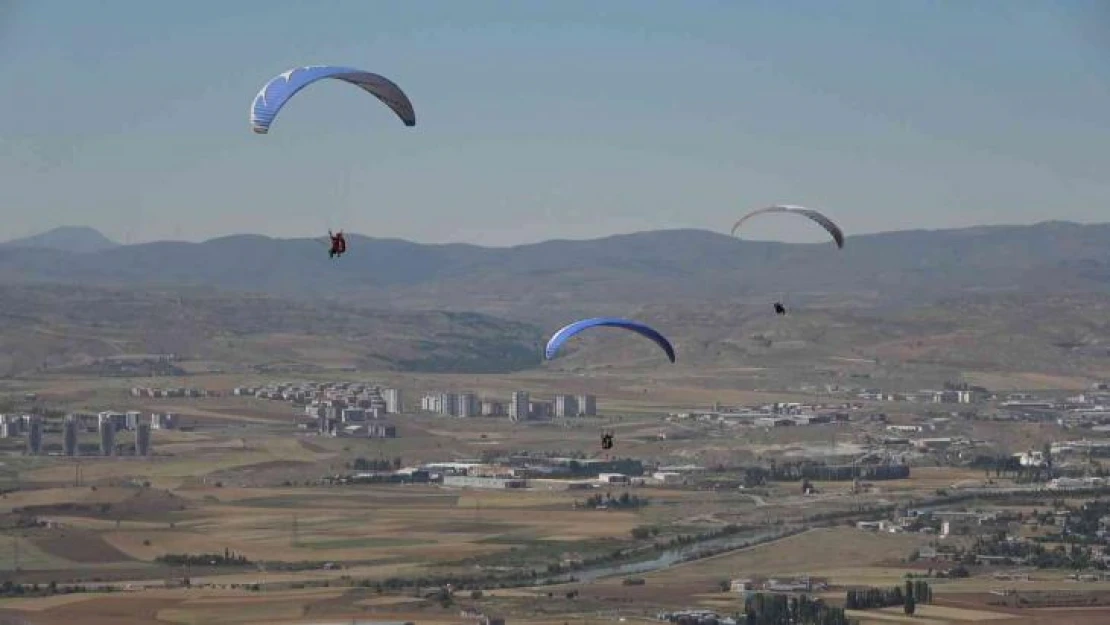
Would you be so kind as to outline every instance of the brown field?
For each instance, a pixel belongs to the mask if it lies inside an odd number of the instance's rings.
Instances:
[[[489,450],[600,456],[597,435],[601,427],[617,432],[617,455],[680,463],[746,462],[756,455],[806,457],[837,436],[846,454],[858,448],[863,435],[832,427],[717,430],[700,424],[662,422],[658,414],[708,407],[714,402],[761,402],[798,397],[731,389],[688,373],[652,372],[640,380],[605,375],[535,374],[493,376],[376,374],[379,383],[404,387],[410,406],[421,389],[474,390],[501,397],[525,387],[541,398],[554,392],[592,392],[604,398],[605,417],[558,424],[515,424],[493,419],[396,418],[401,438],[387,441],[313,436],[295,431],[289,403],[243,398],[141,400],[142,409],[176,412],[196,431],[156,432],[154,458],[80,458],[84,486],[74,487],[75,462],[66,458],[10,456],[9,472],[23,489],[0,496],[0,513],[23,512],[54,523],[50,528],[19,529],[12,540],[0,540],[0,561],[12,561],[18,548],[22,572],[39,580],[117,576],[123,584],[159,586],[170,573],[152,561],[161,554],[235,551],[254,561],[340,563],[344,568],[295,571],[210,568],[190,574],[194,585],[277,584],[315,581],[346,585],[348,580],[470,571],[455,562],[472,557],[508,558],[511,551],[535,548],[576,551],[588,542],[627,540],[636,526],[676,524],[685,532],[710,528],[721,521],[783,521],[880,498],[896,499],[984,481],[982,471],[917,466],[909,480],[874,483],[875,492],[849,496],[850,482],[818,483],[818,496],[803,497],[795,484],[777,484],[754,497],[743,492],[646,487],[632,491],[650,498],[653,504],[637,512],[573,510],[573,502],[595,492],[567,492],[538,480],[526,491],[455,489],[427,485],[329,487],[315,481],[343,470],[356,458],[403,458],[403,464],[473,458]],[[645,586],[622,586],[619,577],[598,581],[582,589],[583,605],[569,603],[554,589],[490,590],[480,602],[520,623],[560,625],[564,619],[528,612],[540,604],[576,623],[613,622],[597,610],[620,607],[631,621],[639,610],[699,604],[734,611],[739,599],[718,589],[720,581],[738,577],[807,574],[828,577],[834,585],[892,585],[908,570],[901,561],[930,538],[913,535],[875,534],[839,526],[646,574]],[[96,624],[287,623],[365,618],[458,624],[458,605],[446,611],[420,598],[335,588],[305,591],[268,588],[259,594],[197,587],[188,591],[153,588],[113,594],[0,600],[0,609],[32,616],[34,623]],[[1032,614],[985,605],[988,591],[1000,588],[1085,588],[1089,586],[1046,576],[1027,583],[978,578],[935,584],[941,603],[922,607],[912,622],[928,625],[985,621],[1002,625],[1037,622]],[[145,381],[53,378],[39,390],[69,405],[132,406],[125,389]],[[239,377],[195,375],[187,385],[223,390],[278,378],[311,379],[318,376]],[[859,614],[864,623],[909,622],[895,609]],[[1031,428],[1022,438],[1056,436],[1052,428]],[[326,377],[360,379],[360,375],[336,373]],[[1065,624],[1055,609],[1053,625]],[[463,592],[457,604],[473,603]],[[662,430],[675,438],[656,440]]]

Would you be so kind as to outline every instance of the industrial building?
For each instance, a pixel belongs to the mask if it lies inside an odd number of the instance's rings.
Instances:
[[[444,475],[443,480],[443,486],[495,489],[527,488],[527,480],[523,479],[515,478],[483,477],[454,475]]]

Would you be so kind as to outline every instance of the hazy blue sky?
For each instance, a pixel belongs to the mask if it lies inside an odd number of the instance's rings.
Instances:
[[[743,210],[778,201],[822,207],[850,233],[1048,220],[1110,221],[1110,9],[1104,0],[1049,1],[607,0],[492,1],[64,0],[0,1],[0,239],[67,225],[90,225],[119,240],[200,239],[243,231],[287,237],[316,236],[329,227],[427,242],[462,241],[497,245],[675,227],[725,230]],[[341,82],[317,83],[284,108],[267,137],[250,133],[247,108],[263,82],[287,68],[306,64],[344,64],[382,73],[398,82],[413,99],[419,124],[410,130],[370,96]],[[752,237],[811,242],[823,234],[807,221],[769,217],[750,229]]]

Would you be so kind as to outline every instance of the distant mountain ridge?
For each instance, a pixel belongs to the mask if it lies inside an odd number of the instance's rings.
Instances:
[[[1027,226],[982,226],[962,229],[901,231],[849,237],[843,251],[829,244],[788,244],[749,241],[703,230],[648,231],[589,240],[557,240],[497,249],[464,244],[433,245],[349,235],[350,253],[339,260],[329,259],[319,242],[311,239],[276,239],[255,235],[232,235],[199,243],[165,242],[120,246],[107,241],[105,248],[86,251],[80,245],[59,250],[34,237],[0,246],[0,282],[44,282],[139,286],[199,285],[228,290],[313,298],[334,297],[379,307],[470,310],[535,321],[583,313],[610,314],[673,300],[760,302],[770,297],[831,303],[894,304],[933,300],[958,293],[983,291],[1110,292],[1110,225],[1046,222]],[[64,239],[56,232],[47,241]]]
[[[95,229],[85,226],[63,226],[38,234],[5,242],[0,247],[21,248],[41,248],[79,253],[99,252],[120,247],[119,243],[111,240]]]
[[[747,241],[699,229],[643,232],[583,241],[559,240],[499,249],[460,244],[432,245],[351,235],[349,255],[332,260],[317,240],[235,235],[197,243],[165,242],[118,246],[87,252],[14,242],[0,245],[0,377],[37,370],[68,371],[121,351],[167,351],[254,368],[356,368],[470,372],[522,370],[539,364],[542,341],[559,326],[580,317],[613,314],[641,319],[664,332],[679,351],[678,365],[671,365],[650,342],[631,340],[624,333],[596,332],[578,337],[544,368],[571,374],[639,371],[644,376],[691,376],[689,384],[703,385],[705,371],[722,370],[722,388],[754,388],[818,382],[903,387],[963,378],[1014,389],[1026,384],[1084,384],[1110,375],[1110,226],[1049,222],[1033,225],[906,231],[851,237],[841,251],[830,243],[799,245]],[[784,298],[791,314],[775,317],[769,302]]]

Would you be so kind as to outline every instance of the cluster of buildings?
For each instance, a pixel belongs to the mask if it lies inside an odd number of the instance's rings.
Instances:
[[[138,398],[190,398],[219,397],[221,394],[217,391],[209,390],[198,388],[188,388],[184,387],[170,388],[138,387],[132,387],[130,390],[130,396]]]
[[[235,387],[232,392],[237,396],[247,396],[304,405],[310,408],[347,407],[364,409],[379,416],[385,414],[400,414],[404,412],[401,390],[394,388],[385,388],[372,384],[352,382],[279,382],[256,387]]]
[[[673,413],[668,416],[668,420],[683,420],[692,419],[700,421],[715,422],[738,426],[775,427],[801,426],[845,422],[850,420],[852,406],[836,406],[831,408],[823,405],[813,405],[794,402],[780,402],[761,406],[723,407],[717,404],[713,411],[692,413]]]
[[[426,392],[421,399],[421,411],[462,418],[480,416],[491,417],[508,417],[514,421],[524,421],[532,419],[565,418],[588,416],[597,416],[596,396],[588,394],[556,394],[551,402],[533,399],[527,391],[514,391],[508,403],[488,398],[479,398],[478,394],[470,391],[460,392]]]
[[[310,420],[299,425],[303,428],[314,429],[322,435],[373,438],[396,438],[397,428],[392,424],[380,421],[388,414],[400,414],[405,410],[400,389],[383,387],[366,383],[337,381],[339,382],[287,382],[271,383],[257,387],[235,387],[232,392],[237,396],[247,396],[276,401],[285,401],[304,406],[304,413]]]
[[[103,456],[119,456],[120,448],[117,442],[117,433],[121,431],[134,431],[133,452],[135,456],[150,456],[152,449],[152,429],[174,429],[176,425],[175,415],[162,413],[151,414],[147,420],[137,411],[121,412],[105,411],[96,414],[82,413],[72,413],[65,416],[62,422],[60,431],[62,439],[61,454],[68,456],[82,455],[79,441],[81,433],[97,433],[99,454]],[[26,452],[30,455],[42,455],[46,449],[47,420],[44,416],[32,414],[0,415],[0,438],[13,438],[21,436],[26,437]]]
[[[481,489],[498,489],[586,490],[617,486],[656,486],[681,484],[706,469],[698,466],[658,466],[649,470],[639,461],[556,457],[510,456],[497,461],[467,460],[433,462],[391,470],[372,470],[330,477],[326,481],[342,484],[373,483],[435,483],[450,487]]]
[[[944,404],[972,404],[988,400],[992,397],[985,389],[977,388],[966,388],[938,390],[923,390],[901,393],[887,392],[877,388],[864,388],[853,392],[858,399],[869,401],[879,401]]]
[[[829,588],[829,578],[819,577],[813,577],[808,576],[785,578],[769,578],[761,577],[739,578],[730,580],[730,591],[743,594],[755,591],[760,591],[772,593],[806,593],[823,592]]]

